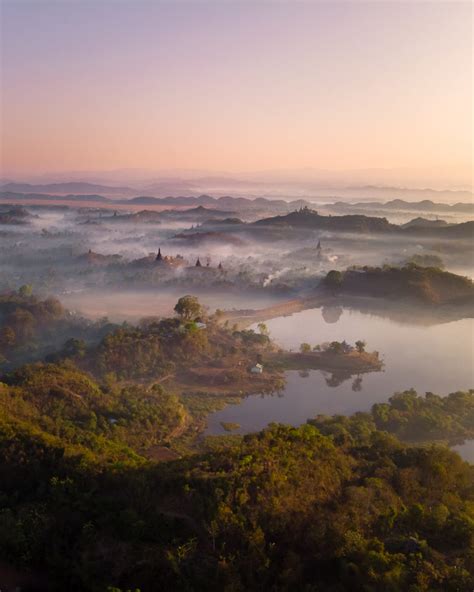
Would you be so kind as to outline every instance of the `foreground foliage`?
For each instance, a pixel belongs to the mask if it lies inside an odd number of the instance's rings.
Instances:
[[[26,590],[92,592],[129,590],[224,591],[357,591],[462,592],[474,589],[474,468],[444,446],[429,444],[435,440],[456,441],[474,437],[474,392],[454,393],[445,398],[429,393],[423,397],[412,391],[395,394],[387,403],[374,405],[370,413],[358,413],[351,417],[318,417],[298,428],[276,424],[255,435],[205,438],[196,454],[162,464],[149,461],[148,449],[170,443],[188,422],[190,409],[205,405],[205,396],[189,392],[177,396],[164,382],[169,373],[209,373],[209,361],[215,374],[229,380],[229,362],[238,378],[248,373],[245,365],[273,347],[265,332],[227,330],[207,319],[205,323],[181,312],[180,319],[152,320],[136,327],[115,328],[90,345],[75,337],[45,362],[26,365],[4,374],[0,383],[0,578],[5,564],[29,576]],[[363,342],[357,342],[358,355],[365,355]]]
[[[259,434],[228,440],[227,447],[157,466],[131,455],[126,464],[104,462],[104,456],[115,457],[112,450],[80,446],[61,432],[40,430],[34,422],[11,415],[0,423],[0,556],[20,569],[33,571],[48,590],[103,590],[112,585],[125,589],[139,587],[143,592],[162,589],[185,590],[356,590],[465,591],[474,586],[474,468],[443,446],[412,448],[376,428],[370,414],[358,414],[352,418],[322,418],[298,428],[274,424]],[[42,386],[27,371],[17,381],[38,395]],[[76,391],[84,390],[84,397],[98,395],[82,378],[77,377]]]

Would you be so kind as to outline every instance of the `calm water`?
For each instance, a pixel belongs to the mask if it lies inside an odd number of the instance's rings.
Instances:
[[[303,341],[312,345],[335,340],[345,340],[352,344],[359,339],[365,340],[369,351],[378,350],[385,363],[384,371],[361,375],[359,382],[353,377],[335,386],[330,374],[319,371],[311,371],[305,375],[295,371],[287,372],[287,385],[282,395],[246,397],[240,405],[232,405],[209,416],[207,433],[214,434],[226,433],[219,422],[234,422],[241,425],[240,434],[261,429],[271,422],[280,422],[298,425],[318,414],[350,414],[356,411],[367,411],[374,403],[386,401],[394,392],[414,388],[420,393],[429,391],[444,395],[457,390],[465,390],[474,387],[473,357],[474,320],[468,319],[427,327],[415,325],[399,324],[391,320],[349,310],[335,309],[330,310],[314,309],[271,320],[266,323],[273,339],[287,349],[297,350]],[[471,450],[474,458],[474,442]]]
[[[474,464],[474,440],[468,440],[464,444],[453,446],[452,449],[459,453],[462,458],[470,463]]]

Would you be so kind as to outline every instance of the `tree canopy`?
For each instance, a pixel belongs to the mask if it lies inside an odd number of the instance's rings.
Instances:
[[[180,298],[175,305],[174,310],[182,319],[187,320],[194,320],[199,317],[203,314],[203,309],[197,297],[191,295],[187,295]]]

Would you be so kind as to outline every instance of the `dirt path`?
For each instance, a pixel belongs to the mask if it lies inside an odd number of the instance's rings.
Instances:
[[[287,316],[300,311],[317,306],[322,304],[322,300],[315,298],[309,299],[294,299],[286,302],[261,309],[237,310],[227,311],[220,317],[219,322],[223,323],[227,322],[231,325],[237,325],[238,329],[243,329],[253,324],[282,316]]]

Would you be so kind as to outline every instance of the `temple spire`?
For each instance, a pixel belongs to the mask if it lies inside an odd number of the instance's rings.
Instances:
[[[156,261],[162,261],[163,259],[162,255],[161,254],[161,249],[160,247],[158,253],[156,257]]]
[[[202,267],[202,265],[200,261],[199,256],[198,258],[195,265],[197,267]]]

